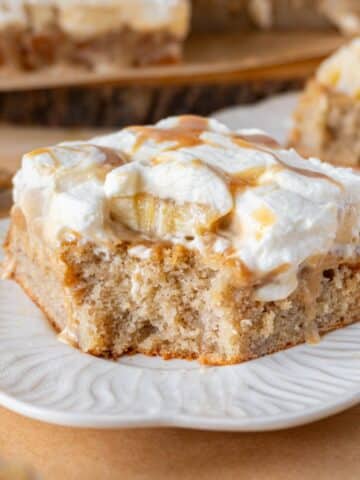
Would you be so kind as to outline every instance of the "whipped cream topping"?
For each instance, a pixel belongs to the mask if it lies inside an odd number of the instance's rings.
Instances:
[[[54,23],[70,36],[79,41],[85,41],[120,29],[127,26],[139,32],[149,32],[161,30],[169,32],[179,37],[185,36],[188,30],[190,11],[189,0],[55,0],[0,0],[0,26],[9,28],[30,26],[36,29],[45,28]]]
[[[40,226],[49,243],[55,245],[68,235],[80,235],[83,239],[97,242],[118,241],[135,237],[139,245],[143,239],[146,247],[159,240],[183,244],[205,256],[218,255],[244,266],[258,285],[257,294],[260,300],[268,301],[286,298],[296,288],[298,272],[310,259],[333,252],[351,251],[345,247],[359,244],[360,228],[360,176],[350,169],[337,168],[315,159],[304,160],[293,150],[284,150],[264,133],[257,130],[232,131],[215,120],[192,116],[167,118],[152,127],[131,127],[114,134],[95,138],[88,142],[66,143],[32,152],[23,157],[22,167],[14,178],[14,201],[23,212],[30,226]]]
[[[322,63],[317,72],[316,77],[320,83],[337,91],[351,96],[360,100],[360,38],[356,38],[351,42],[344,46]]]

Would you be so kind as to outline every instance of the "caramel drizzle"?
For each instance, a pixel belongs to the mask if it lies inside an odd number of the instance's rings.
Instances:
[[[53,165],[49,166],[42,165],[42,169],[50,169],[50,171],[59,166],[59,163],[57,158],[51,147],[44,147],[42,148],[36,149],[30,152],[28,155],[31,159],[39,155],[48,154],[50,157],[53,163]]]
[[[229,185],[230,191],[234,194],[240,190],[249,187],[254,187],[258,186],[259,182],[259,178],[265,173],[267,167],[253,167],[238,173],[229,176]]]
[[[51,157],[52,152],[50,147],[43,147],[31,151],[28,155],[28,156],[33,157],[44,154],[49,154]]]
[[[129,162],[129,160],[126,155],[122,152],[116,149],[95,144],[87,143],[85,147],[92,147],[96,149],[105,155],[105,161],[101,163],[101,166],[109,166],[115,168]],[[66,150],[76,152],[83,152],[82,146],[71,146],[65,145],[60,147]]]
[[[284,263],[273,269],[265,274],[261,279],[261,284],[265,284],[270,282],[274,280],[277,276],[286,272],[290,269],[291,265],[288,263]]]
[[[128,157],[121,151],[111,148],[88,143],[85,147],[90,147],[95,148],[105,155],[105,160],[100,164],[89,165],[86,169],[82,170],[81,174],[88,173],[93,172],[95,177],[96,176],[103,180],[106,175],[110,170],[129,162]],[[33,151],[28,154],[32,157],[43,154],[48,154],[52,160],[54,165],[49,168],[57,168],[61,166],[58,158],[51,147],[46,147],[44,148],[40,148]],[[81,145],[60,145],[56,147],[71,152],[80,153],[85,151]],[[77,171],[77,176],[81,173]]]
[[[129,131],[136,133],[138,135],[133,148],[134,153],[150,138],[156,142],[169,142],[176,143],[174,147],[168,148],[168,150],[176,150],[181,148],[197,146],[206,143],[205,141],[200,138],[203,132],[208,130],[208,120],[204,117],[193,115],[184,115],[179,118],[178,125],[172,128],[164,128],[141,126],[129,127]],[[289,165],[280,158],[273,150],[280,148],[280,144],[271,137],[265,134],[232,134],[230,137],[233,142],[243,148],[257,150],[271,155],[279,165],[298,174],[310,178],[325,180],[333,184],[338,188],[343,189],[343,185],[327,175],[323,173]],[[255,167],[231,176],[223,172],[218,168],[206,165],[227,180],[232,192],[236,191],[239,187],[257,186],[259,178],[265,173],[266,167]],[[92,145],[105,154],[106,159],[103,165],[108,165],[113,168],[127,163],[129,160],[122,152],[108,147]],[[48,148],[34,150],[31,155],[37,155],[45,152],[51,155],[52,159],[57,162],[56,158],[52,151]],[[81,147],[69,146],[62,146],[68,150],[79,151]]]
[[[100,151],[105,155],[105,161],[101,164],[107,166],[114,168],[118,167],[130,162],[130,159],[126,156],[124,152],[108,147],[96,145],[92,145]]]
[[[237,134],[232,134],[232,139],[236,144],[239,139],[244,141],[249,144],[259,145],[273,149],[278,149],[282,146],[273,138],[265,134],[255,133],[241,134],[235,133]]]
[[[272,211],[268,207],[262,206],[264,207],[260,207],[254,211],[252,215],[254,219],[258,221],[260,223],[265,226],[270,226],[274,224],[276,220],[276,217]]]
[[[331,177],[323,173],[297,167],[292,166],[283,161],[277,154],[273,152],[272,147],[267,148],[263,148],[262,145],[266,145],[263,141],[267,142],[270,137],[263,135],[253,134],[247,135],[235,134],[233,140],[236,143],[243,148],[247,148],[254,149],[254,145],[257,150],[261,151],[270,155],[275,159],[275,161],[285,168],[303,176],[316,179],[324,180],[334,185],[341,190],[345,190],[342,184]],[[275,145],[279,146],[279,144],[274,140]]]
[[[264,274],[260,277],[260,281],[259,278],[253,272],[252,274],[254,283],[255,283],[257,287],[260,287],[269,283],[270,283],[280,275],[286,272],[290,269],[291,265],[288,263],[284,263]]]
[[[179,122],[177,126],[168,129],[164,128],[140,126],[131,127],[128,129],[138,135],[133,150],[135,152],[149,139],[159,142],[171,142],[176,143],[174,147],[168,148],[168,150],[176,150],[181,148],[198,146],[207,142],[200,138],[202,133],[208,129],[208,120],[202,117],[193,115],[184,115],[179,118]],[[231,134],[230,137],[233,142],[243,148],[254,149],[271,155],[279,165],[298,174],[310,178],[325,180],[330,183],[343,190],[343,185],[327,175],[323,173],[289,165],[280,158],[273,150],[279,149],[281,146],[275,139],[265,134],[256,133],[252,134]],[[261,167],[255,167],[244,172],[234,175],[228,180],[231,190],[246,186],[257,186],[259,177],[264,173],[266,169]],[[223,177],[228,175],[221,174]],[[219,175],[219,169],[216,169]]]
[[[177,145],[167,150],[174,150],[187,147],[191,147],[203,144],[205,142],[200,138],[202,133],[208,129],[208,120],[202,117],[193,115],[185,115],[180,117],[178,125],[172,128],[164,128],[144,126],[140,126],[130,127],[128,130],[134,133],[138,134],[133,150],[135,153],[149,138],[159,143],[164,142],[173,142]]]
[[[282,264],[266,273],[260,275],[249,269],[243,261],[239,259],[236,259],[235,265],[240,266],[241,278],[241,286],[253,286],[259,288],[273,281],[280,275],[286,272],[290,269],[291,265],[287,263]]]
[[[209,124],[208,119],[204,117],[196,115],[182,115],[179,120],[179,124],[184,128],[186,128],[205,131],[208,130]]]
[[[321,293],[322,275],[326,267],[331,266],[331,263],[326,264],[325,257],[320,255],[309,260],[307,266],[303,269],[304,281],[303,290],[304,310],[305,316],[304,327],[305,341],[310,344],[315,344],[319,342],[319,334],[316,322],[317,310],[316,308],[318,299]]]

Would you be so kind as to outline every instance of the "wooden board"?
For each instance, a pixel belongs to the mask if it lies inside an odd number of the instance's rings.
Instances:
[[[135,68],[124,68],[120,70],[94,73],[64,67],[24,74],[18,73],[7,74],[3,73],[0,77],[0,91],[7,91],[52,88],[80,85],[114,84],[119,85],[168,85],[214,83],[227,83],[267,76],[284,78],[288,75],[307,73],[322,59],[331,53],[344,42],[344,38],[336,32],[257,32],[222,34],[199,34],[191,36],[186,43],[184,59],[182,63],[175,65]],[[285,71],[284,65],[289,66]]]
[[[254,32],[226,34],[204,34],[191,37],[186,45],[183,64],[142,68],[127,68],[116,71],[94,73],[62,67],[56,67],[33,73],[1,74],[0,79],[0,122],[29,125],[120,128],[132,124],[153,123],[167,116],[188,113],[207,115],[232,105],[254,102],[269,95],[301,87],[306,79],[312,74],[321,60],[344,42],[344,38],[333,32]]]

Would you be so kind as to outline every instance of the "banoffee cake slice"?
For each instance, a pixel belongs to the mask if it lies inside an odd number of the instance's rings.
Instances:
[[[272,139],[259,130],[232,131],[218,121],[194,116],[167,118],[153,126],[133,126],[113,134],[82,142],[65,143],[37,150],[24,156],[21,168],[14,179],[14,204],[6,245],[6,276],[14,279],[40,307],[64,340],[86,352],[105,357],[118,357],[130,351],[171,358],[192,358],[208,364],[228,364],[248,360],[304,342],[317,343],[320,334],[358,321],[360,300],[360,176],[349,169],[337,168],[315,159],[305,160],[293,150],[283,149]]]

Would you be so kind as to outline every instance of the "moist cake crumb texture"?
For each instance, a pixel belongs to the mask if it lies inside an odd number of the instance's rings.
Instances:
[[[317,343],[320,334],[359,320],[359,300],[360,176],[350,169],[337,168],[313,158],[305,160],[292,149],[283,149],[265,133],[254,129],[232,131],[215,120],[188,115],[168,118],[152,126],[133,126],[116,133],[83,142],[65,143],[37,150],[24,156],[22,166],[14,180],[14,205],[11,224],[6,244],[8,277],[14,278],[41,308],[60,333],[61,338],[94,355],[117,357],[128,352],[158,354],[166,358],[196,358],[208,364],[228,364],[258,357],[305,341]]]

